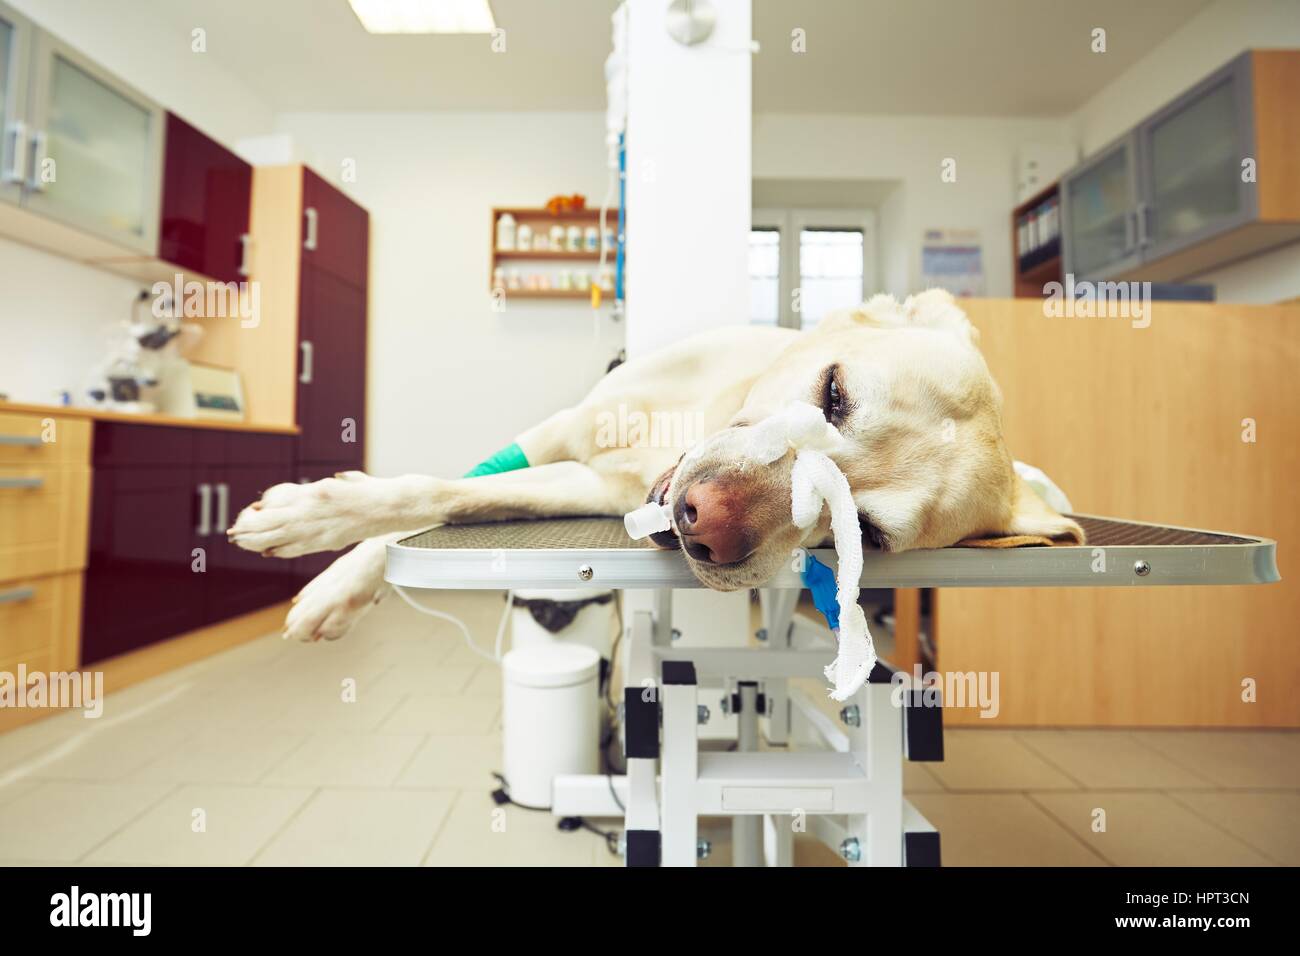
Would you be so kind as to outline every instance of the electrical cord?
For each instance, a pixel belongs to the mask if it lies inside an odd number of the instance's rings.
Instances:
[[[450,614],[430,608],[416,601],[400,586],[394,585],[394,589],[402,600],[420,613],[451,623],[461,631],[470,650],[485,659],[495,664],[500,664],[503,643],[506,625],[512,605],[513,590],[506,591],[506,604],[497,631],[493,654],[488,653],[476,644],[467,626],[458,618]]]
[[[610,854],[618,857],[618,831],[604,830],[592,824],[583,817],[561,817],[557,822],[557,829],[563,832],[573,832],[582,829],[602,837]],[[497,805],[508,804],[526,811],[552,813],[550,808],[533,806],[520,803],[510,796],[508,782],[502,773],[496,772],[491,773],[500,786],[490,794]],[[613,788],[611,779],[611,793]]]

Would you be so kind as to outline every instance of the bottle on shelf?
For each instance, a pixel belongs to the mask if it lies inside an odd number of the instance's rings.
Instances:
[[[495,244],[498,251],[512,251],[516,248],[517,230],[516,220],[510,213],[506,213],[497,218]]]

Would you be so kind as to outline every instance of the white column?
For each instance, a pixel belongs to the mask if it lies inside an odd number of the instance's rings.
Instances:
[[[668,0],[627,0],[630,9],[626,184],[627,246],[626,284],[627,312],[626,347],[629,358],[643,355],[702,330],[749,321],[749,291],[747,262],[751,207],[751,0],[710,0],[717,17],[711,37],[696,46],[682,46],[667,33]]]

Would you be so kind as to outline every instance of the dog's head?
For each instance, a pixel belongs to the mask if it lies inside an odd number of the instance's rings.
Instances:
[[[1075,522],[1054,513],[1016,477],[1001,435],[1001,395],[977,347],[977,333],[946,291],[932,290],[897,304],[890,296],[877,296],[858,309],[834,313],[782,352],[751,389],[741,410],[725,428],[703,440],[656,482],[647,499],[671,506],[676,531],[653,536],[661,546],[682,548],[697,579],[713,589],[728,590],[759,585],[771,577],[797,548],[830,543],[829,510],[809,532],[795,527],[791,514],[792,451],[766,465],[750,457],[747,429],[799,399],[819,407],[846,440],[843,450],[830,455],[849,481],[867,546],[889,551],[949,546],[965,539],[1022,536],[1083,542],[1083,532]]]

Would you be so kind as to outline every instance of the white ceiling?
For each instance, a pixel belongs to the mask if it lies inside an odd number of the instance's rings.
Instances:
[[[841,0],[754,0],[754,35],[763,48],[754,60],[754,110],[760,112],[974,115],[1059,115],[1074,109],[1210,1],[1206,0]],[[133,6],[188,33],[197,25],[208,30],[208,54],[239,75],[276,110],[332,111],[463,110],[583,110],[604,108],[603,62],[609,48],[609,16],[617,0],[490,0],[498,25],[506,30],[506,53],[493,53],[487,36],[372,36],[364,31],[345,0],[142,0]],[[1107,29],[1108,52],[1096,55],[1089,50],[1090,30],[1098,25]],[[791,53],[792,29],[805,30],[807,52]]]

